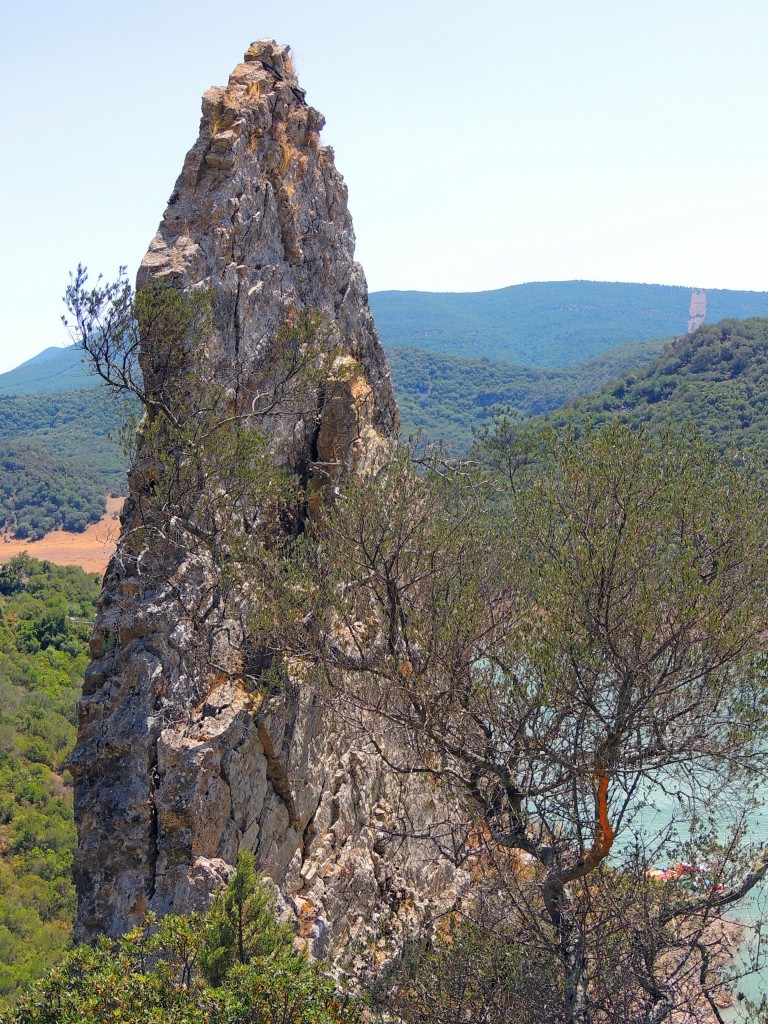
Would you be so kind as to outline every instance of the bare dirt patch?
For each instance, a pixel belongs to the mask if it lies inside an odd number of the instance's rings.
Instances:
[[[707,308],[706,292],[701,289],[694,289],[692,292],[689,312],[688,333],[692,333],[701,326],[705,319]]]
[[[62,530],[54,530],[38,541],[16,540],[4,535],[0,536],[0,565],[25,550],[31,557],[52,562],[59,565],[77,565],[89,572],[103,573],[116,546],[120,527],[118,516],[125,498],[107,498],[107,511],[99,522],[91,525],[83,533],[75,533]]]

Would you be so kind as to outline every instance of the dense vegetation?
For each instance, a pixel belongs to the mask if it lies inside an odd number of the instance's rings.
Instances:
[[[104,513],[104,493],[121,494],[125,492],[126,459],[119,440],[120,429],[130,415],[130,406],[116,402],[97,377],[87,372],[79,350],[74,346],[64,349],[51,348],[13,370],[0,376],[0,452],[3,458],[0,473],[0,529],[10,529],[16,536],[36,538],[58,525],[77,532]]]
[[[650,285],[570,281],[526,284],[480,293],[381,292],[372,294],[370,301],[383,342],[388,346],[407,346],[467,358],[485,358],[517,364],[555,367],[575,365],[619,344],[631,342],[641,338],[666,337],[686,332],[691,294],[690,288]],[[708,322],[727,317],[768,316],[768,292],[744,292],[707,290]]]
[[[399,774],[409,772],[458,799],[461,810],[432,827],[422,819],[404,826],[452,856],[481,847],[472,895],[489,887],[529,959],[552,958],[562,977],[561,999],[533,1020],[586,1024],[699,1019],[701,1006],[715,1003],[730,954],[719,930],[721,914],[768,874],[768,851],[750,843],[750,816],[764,789],[768,708],[764,648],[768,539],[761,482],[698,442],[637,430],[614,420],[601,430],[517,438],[500,427],[483,442],[489,475],[421,460],[418,473],[403,453],[361,481],[350,481],[323,520],[323,542],[307,551],[314,585],[301,588],[312,600],[289,620],[287,644],[295,623],[309,623],[308,635],[295,640],[297,652],[314,651],[324,681],[374,749],[382,747],[366,716],[379,716]],[[690,890],[654,880],[653,865],[686,861],[699,876]],[[677,794],[673,816],[661,828],[642,819],[646,808],[660,792]],[[326,604],[328,633],[319,627]]]
[[[668,342],[664,338],[618,346],[577,366],[560,368],[521,366],[481,359],[468,359],[404,347],[388,348],[387,355],[401,417],[403,437],[419,435],[430,441],[441,440],[454,453],[465,453],[473,442],[475,431],[487,425],[498,412],[510,410],[525,418],[557,409],[570,399],[588,392],[632,369],[642,367],[658,356]]]
[[[585,728],[576,722],[579,757],[562,807],[551,784],[543,827],[544,808],[515,806],[539,823],[539,854],[545,841],[555,852],[534,875],[506,875],[507,855],[494,863],[492,844],[475,860],[475,889],[487,888],[504,909],[492,927],[452,924],[445,934],[423,936],[371,995],[375,1010],[395,1011],[408,1024],[443,1024],[447,1018],[491,1023],[577,1020],[563,1008],[562,989],[569,976],[557,932],[546,920],[541,893],[555,869],[566,874],[585,864],[573,896],[581,912],[567,927],[584,930],[576,949],[598,966],[589,969],[593,1006],[607,1006],[606,1016],[579,1016],[579,1020],[635,1020],[651,997],[672,999],[666,984],[668,967],[688,955],[685,929],[665,928],[667,917],[701,913],[702,900],[710,913],[744,865],[732,848],[707,847],[710,869],[722,883],[708,892],[690,894],[649,882],[647,855],[607,867],[613,827],[601,824],[588,857],[568,863],[594,825],[594,771],[606,771],[604,749],[589,750],[591,708],[599,705],[598,720],[613,707],[605,662],[586,656],[621,626],[623,650],[633,652],[632,676],[643,681],[609,743],[613,792],[601,790],[600,819],[628,829],[619,737],[633,765],[640,732],[634,720],[657,687],[652,723],[668,743],[715,743],[707,749],[708,771],[714,771],[719,750],[732,771],[733,742],[699,730],[719,720],[706,701],[729,701],[719,660],[750,639],[735,633],[754,623],[754,601],[741,617],[737,563],[749,529],[762,530],[749,487],[718,487],[718,461],[677,445],[660,448],[615,426],[598,437],[555,447],[559,472],[540,478],[511,498],[523,514],[523,535],[539,542],[530,546],[531,564],[515,566],[521,518],[489,519],[480,495],[438,475],[435,492],[399,460],[380,478],[350,487],[341,514],[328,510],[327,533],[336,549],[321,551],[320,584],[310,595],[317,617],[323,614],[314,597],[341,593],[336,581],[350,578],[348,556],[361,568],[360,539],[372,566],[395,565],[387,589],[396,588],[394,649],[367,649],[370,669],[388,692],[390,728],[410,728],[410,693],[418,720],[408,748],[415,772],[433,764],[433,782],[440,786],[442,771],[472,787],[467,819],[452,824],[476,844],[477,821],[504,846],[528,850],[526,834],[503,826],[512,817],[494,780],[518,762],[511,759],[513,728],[526,714],[533,733],[518,740],[515,759],[544,765],[553,757],[556,778],[564,773],[559,743],[571,749],[570,716],[586,715]],[[265,887],[237,882],[218,898],[209,915],[151,920],[119,942],[78,949],[2,1018],[6,1024],[339,1024],[358,1020],[358,1007],[342,998],[320,967],[293,953],[292,934],[276,924]],[[96,583],[84,575],[20,557],[0,571],[4,669],[25,655],[37,672],[18,671],[19,683],[4,687],[1,780],[7,780],[6,864],[0,901],[0,978],[8,996],[65,953],[72,887],[64,880],[73,841],[70,811],[56,775],[71,739],[71,723],[57,740],[48,706],[66,720],[78,687],[70,672],[62,688],[69,701],[50,702],[42,712],[11,715],[14,685],[36,704],[58,690],[45,668],[61,664],[56,652],[80,658],[80,670]],[[485,656],[494,660],[495,686],[516,656],[524,657],[530,677],[528,689],[504,681],[504,701],[488,700],[488,680],[480,667],[466,674],[463,658],[477,659],[479,628]],[[533,634],[530,652],[512,603],[496,594],[504,573],[521,571],[536,606],[549,615],[526,621]],[[657,609],[667,622],[672,596],[681,602],[673,621],[693,615],[675,642],[674,669],[655,651]],[[764,715],[756,693],[740,693],[745,722],[732,723],[744,750],[752,746]],[[615,606],[588,600],[606,560],[622,578],[635,579],[638,564],[646,568],[637,587],[607,587]],[[384,574],[362,571],[352,618],[333,597],[335,612],[351,630]],[[605,701],[588,700],[582,708],[562,652],[581,653],[579,684],[599,687]],[[664,572],[656,573],[662,517],[678,522],[681,536],[665,552]],[[547,703],[530,689],[541,672],[546,695],[562,711],[556,719],[536,716]],[[679,710],[683,692],[700,708],[691,739]],[[713,588],[712,542],[730,570]],[[456,668],[456,704],[442,685],[436,687],[448,665]],[[570,536],[570,523],[597,533],[597,545]],[[702,971],[701,985],[706,995],[719,983],[719,972]],[[667,673],[674,670],[670,733],[666,713]],[[482,734],[469,734],[467,708],[487,726]],[[450,757],[475,766],[472,776],[454,770]],[[654,741],[644,755],[644,772],[653,773]],[[624,927],[640,906],[643,927]],[[719,531],[736,511],[739,528]],[[423,732],[424,715],[442,724]],[[628,516],[628,526],[611,513],[619,506]],[[667,771],[667,746],[661,751],[660,770]],[[289,579],[290,600],[296,601],[295,577]],[[714,629],[711,652],[703,627]],[[644,642],[623,643],[636,632]]]
[[[270,889],[254,875],[252,854],[241,854],[236,874],[205,915],[169,916],[158,923],[151,918],[115,944],[103,939],[96,947],[79,946],[46,980],[21,999],[17,1007],[0,1016],[3,1024],[157,1024],[165,1021],[183,1024],[353,1024],[361,1019],[356,1006],[341,996],[334,981],[323,974],[323,965],[294,950],[292,928],[275,922],[275,908]]]
[[[10,395],[0,395],[0,444],[24,441],[49,451],[57,457],[70,459],[98,473],[103,491],[122,494],[125,488],[125,457],[116,437],[127,413],[122,404],[115,402],[104,387],[89,387],[71,391]]]
[[[87,646],[99,585],[97,577],[74,567],[59,567],[21,555],[0,568],[0,859],[0,997],[7,999],[58,961],[69,946],[75,899],[70,870],[75,838],[71,795],[64,766],[74,742],[76,727],[75,707],[87,661]]]
[[[472,443],[474,428],[481,427],[500,409],[512,409],[524,416],[552,411],[574,396],[582,395],[633,368],[645,365],[664,348],[664,339],[619,346],[578,366],[552,369],[453,357],[418,349],[394,347],[387,351],[405,436],[419,433],[432,440],[444,440],[453,451],[465,452]],[[101,386],[68,391],[0,395],[0,442],[29,440],[61,457],[70,458],[99,472],[105,490],[119,494],[125,489],[125,457],[116,439],[126,410]],[[45,495],[47,501],[56,499],[50,488]],[[80,469],[71,476],[76,485]],[[53,459],[50,472],[56,472]]]
[[[724,936],[708,927],[768,873],[768,852],[750,847],[743,824],[764,779],[766,537],[760,483],[702,446],[611,423],[605,430],[553,438],[525,450],[499,429],[484,440],[490,474],[452,473],[443,462],[414,466],[408,450],[393,451],[374,473],[325,488],[322,539],[272,519],[244,532],[239,509],[261,508],[274,494],[260,450],[256,405],[250,429],[231,415],[202,355],[211,320],[207,297],[159,289],[134,299],[122,289],[120,327],[112,337],[83,330],[99,347],[95,357],[157,414],[144,436],[165,478],[138,498],[162,543],[204,551],[226,607],[239,609],[242,658],[267,650],[275,666],[285,657],[301,659],[312,681],[365,733],[382,709],[398,753],[397,769],[448,789],[455,812],[448,824],[413,823],[420,833],[470,868],[512,928],[512,948],[491,943],[486,957],[505,971],[487,999],[507,999],[503,983],[511,975],[548,1004],[533,1018],[584,1024],[642,1019],[657,1022],[713,1002],[723,979]],[[247,952],[236,887],[220,898],[204,922],[167,919],[156,933],[140,930],[117,948],[80,951],[9,1019],[18,1024],[73,1020],[304,1020],[292,997],[262,1000],[282,974],[275,954],[302,965],[278,936],[274,948]],[[149,307],[157,354],[180,352],[179,338],[190,338],[200,361],[156,360],[168,370],[158,393],[123,375],[127,323],[137,325]],[[640,818],[650,790],[656,787],[693,794],[678,810],[679,835],[649,833]],[[683,841],[687,860],[707,877],[691,890],[655,881],[648,868]],[[319,321],[305,318],[287,328],[285,373],[318,367],[310,345]],[[442,997],[442,1006],[454,1009],[471,966]],[[709,827],[696,815],[698,806],[715,806],[725,817]],[[442,947],[420,961],[426,972],[443,972]],[[344,1012],[329,991],[322,1004],[325,1013]],[[702,364],[720,363],[723,338],[712,350]],[[524,1019],[512,999],[502,1019]],[[253,379],[254,395],[281,395]],[[310,1000],[306,1020],[326,1020]],[[426,985],[412,1020],[432,998]],[[482,992],[477,1019],[490,1019]],[[238,573],[230,570],[236,542]]]
[[[97,522],[105,512],[105,499],[103,482],[95,471],[78,462],[54,454],[37,445],[20,442],[13,444],[0,444],[0,531],[8,533],[15,538],[37,540],[53,529],[60,528],[81,533],[90,523]]]
[[[578,430],[587,417],[598,425],[617,414],[633,424],[645,423],[654,428],[690,426],[702,437],[722,449],[731,444],[756,451],[764,450],[768,431],[768,319],[754,318],[745,321],[725,320],[718,324],[704,326],[691,335],[678,338],[658,359],[645,369],[630,374],[593,395],[587,396],[547,418],[547,424],[559,428],[568,425]]]
[[[175,1020],[178,1024],[210,1022],[290,1021],[294,1024],[351,1024],[361,1017],[354,1003],[344,1001],[319,964],[293,952],[293,931],[275,921],[270,889],[252,878],[252,860],[241,858],[237,879],[205,915],[152,919],[117,944],[103,940],[96,948],[82,947],[70,952],[75,899],[69,870],[75,841],[70,792],[63,767],[74,739],[74,707],[87,658],[87,638],[98,589],[97,578],[72,568],[61,568],[20,555],[0,570],[0,814],[0,1003],[15,1005],[0,1015],[5,1024],[99,1024],[103,1022]],[[518,945],[497,942],[488,932],[454,922],[448,934],[409,946],[364,1001],[371,1018],[396,1006],[404,1021],[438,1021],[454,999],[463,1013],[484,1013],[495,1024],[514,1011],[516,1021],[537,1021],[543,995],[556,998],[557,975],[551,964],[530,964]],[[245,905],[244,960],[241,964],[236,949],[238,900]],[[31,984],[45,975],[45,979],[24,995]]]
[[[411,291],[371,292],[370,302],[383,343],[388,347],[405,346],[469,358],[485,358],[522,365],[553,366],[574,365],[610,348],[642,338],[674,336],[686,331],[691,292],[689,287],[583,281],[528,283],[485,292],[437,293]],[[67,348],[49,348],[18,367],[0,375],[0,395],[51,392],[78,389],[99,383],[83,364],[81,352],[74,346]],[[707,291],[707,321],[768,315],[768,292],[743,292],[713,288]]]
[[[383,1021],[397,1020],[399,1024],[511,1024],[560,1024],[562,1017],[559,1006],[563,978],[555,959],[539,948],[534,956],[512,937],[515,930],[513,920],[507,920],[506,927],[482,913],[480,923],[457,917],[435,933],[408,942],[399,956],[388,965],[372,988],[368,999],[374,1008],[384,1010]]]

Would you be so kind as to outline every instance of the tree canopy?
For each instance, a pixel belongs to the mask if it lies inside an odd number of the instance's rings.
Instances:
[[[105,510],[104,485],[95,472],[84,465],[73,460],[53,455],[39,446],[26,443],[0,445],[0,531],[6,531],[16,538],[36,540],[41,538],[52,529],[61,528],[75,532],[83,532],[89,524],[99,521]]]
[[[322,536],[311,551],[327,611],[325,624],[312,615],[297,649],[311,650],[327,689],[358,709],[360,731],[395,771],[423,776],[460,799],[466,818],[447,821],[429,836],[443,854],[462,864],[482,861],[504,891],[523,943],[560,958],[563,974],[563,1020],[663,1020],[684,1003],[714,999],[722,948],[721,916],[768,873],[768,855],[748,843],[748,821],[766,769],[763,739],[768,707],[764,649],[768,535],[761,511],[764,496],[758,482],[698,442],[636,432],[615,420],[600,430],[530,441],[517,450],[519,473],[478,477],[434,463],[420,476],[406,457],[390,460],[375,475],[351,484],[323,522]],[[695,866],[699,887],[692,893],[654,881],[652,867],[677,858]],[[674,821],[659,834],[642,813],[660,792],[677,793]],[[486,441],[484,455],[509,469],[511,440],[504,431]],[[373,722],[387,722],[386,746]],[[607,968],[618,957],[620,977]]]
[[[753,318],[744,321],[728,320],[703,326],[691,335],[679,338],[649,366],[637,369],[548,417],[544,424],[558,430],[569,427],[578,431],[586,421],[601,425],[618,415],[634,426],[643,424],[654,430],[674,429],[685,423],[705,440],[723,451],[735,446],[762,455],[768,426],[768,318]]]
[[[99,588],[98,578],[74,567],[65,568],[34,560],[23,554],[0,567],[0,841],[0,1000],[11,999],[58,961],[70,946],[75,903],[71,866],[75,837],[71,790],[67,783],[65,764],[74,743],[76,728],[76,705],[88,659],[88,641]]]

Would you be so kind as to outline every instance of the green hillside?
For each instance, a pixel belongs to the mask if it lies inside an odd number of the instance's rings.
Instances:
[[[76,732],[76,705],[88,659],[88,640],[100,586],[98,577],[73,567],[62,568],[21,555],[0,568],[0,1001],[10,997],[57,962],[69,946],[76,899],[70,869],[75,839],[71,791],[63,766],[72,748]]]
[[[687,423],[703,438],[721,448],[733,444],[764,453],[768,436],[768,318],[751,318],[745,321],[726,319],[717,324],[703,326],[692,335],[679,338],[651,365],[633,373],[545,418],[546,424],[557,428],[568,426],[578,429],[587,416],[596,425],[618,414],[633,423],[646,423],[655,428],[677,428]]]
[[[0,395],[11,395],[54,392],[77,389],[98,384],[100,380],[89,373],[83,364],[80,351],[74,346],[59,348],[50,347],[14,369],[0,375]]]
[[[35,539],[58,527],[78,531],[100,518],[105,508],[105,493],[123,494],[126,487],[126,463],[117,436],[125,416],[122,405],[112,397],[104,386],[32,394],[0,395],[0,532],[6,531],[17,537]],[[75,378],[63,378],[69,383]]]
[[[46,449],[58,457],[73,460],[98,473],[105,491],[123,494],[125,486],[125,459],[118,443],[113,440],[124,418],[123,406],[110,395],[104,386],[37,394],[0,395],[0,445],[22,441]]]
[[[105,512],[106,506],[103,481],[97,472],[80,462],[60,456],[43,447],[23,442],[0,444],[0,532],[7,532],[15,538],[36,540],[57,527],[80,533],[91,523],[97,522]]]
[[[444,440],[453,451],[464,451],[471,445],[474,428],[482,427],[498,409],[511,409],[524,416],[549,412],[643,365],[661,352],[663,341],[637,343],[637,338],[668,338],[686,331],[691,292],[687,287],[571,281],[535,283],[479,293],[374,292],[370,300],[390,363],[404,434]],[[124,412],[82,364],[78,348],[50,349],[0,377],[0,444],[26,441],[97,470],[106,490],[116,493],[125,489],[125,457],[110,436],[117,433]],[[768,292],[707,291],[708,317],[768,315]]]
[[[502,410],[512,410],[523,417],[532,416],[557,409],[570,399],[587,393],[635,368],[646,365],[658,356],[668,343],[666,339],[655,339],[617,347],[578,366],[562,368],[520,366],[480,359],[468,359],[403,347],[389,348],[387,355],[400,412],[402,433],[405,437],[419,435],[429,440],[441,440],[455,453],[467,452],[473,441],[473,430],[483,427],[494,414]]]
[[[482,358],[530,366],[568,366],[578,364],[610,348],[642,338],[670,337],[687,331],[691,287],[642,284],[568,281],[528,283],[485,292],[439,293],[412,291],[384,291],[370,293],[370,304],[385,347],[403,346],[467,358]],[[0,377],[0,395],[37,393],[78,389],[100,383],[83,366],[78,348],[49,348]],[[713,289],[707,291],[707,323],[733,317],[768,316],[768,293]]]
[[[409,346],[466,358],[485,358],[517,364],[554,367],[576,365],[614,346],[643,338],[668,337],[686,332],[691,294],[691,288],[655,285],[572,281],[533,283],[479,293],[435,293],[408,291],[391,291],[372,293],[369,300],[385,346]],[[708,319],[768,315],[768,292],[740,292],[725,290],[707,290]]]

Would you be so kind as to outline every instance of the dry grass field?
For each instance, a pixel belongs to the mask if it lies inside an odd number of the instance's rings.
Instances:
[[[83,533],[73,533],[62,530],[54,530],[38,541],[14,540],[4,535],[0,536],[0,563],[5,563],[23,550],[36,559],[47,560],[59,565],[78,565],[86,571],[103,574],[116,545],[120,527],[118,516],[125,498],[107,498],[107,512],[99,522],[90,526]]]

